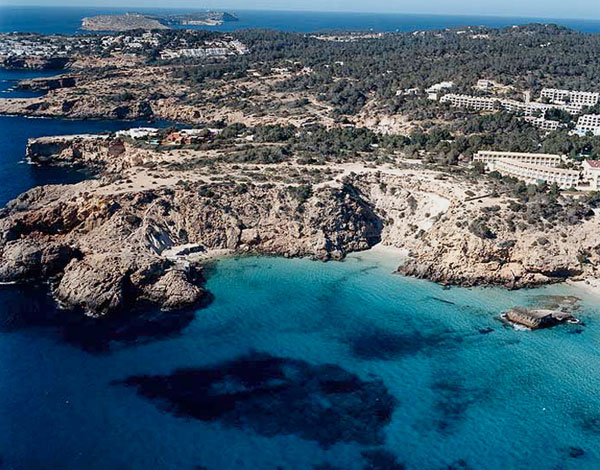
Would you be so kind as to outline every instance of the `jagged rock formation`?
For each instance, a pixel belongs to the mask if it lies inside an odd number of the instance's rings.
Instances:
[[[93,314],[103,314],[121,310],[135,302],[146,301],[168,310],[195,304],[204,294],[201,286],[201,268],[194,263],[173,261],[161,255],[166,250],[177,245],[198,244],[208,249],[224,249],[291,256],[309,256],[323,260],[343,257],[345,253],[368,248],[379,241],[379,220],[371,208],[350,188],[326,190],[306,201],[298,201],[283,188],[250,187],[246,193],[237,193],[232,185],[211,185],[210,191],[198,184],[191,184],[171,189],[143,191],[118,195],[92,196],[89,191],[99,185],[95,180],[70,187],[54,186],[35,188],[8,204],[0,219],[0,281],[20,281],[53,279],[53,293],[62,304],[71,308],[81,308]]]

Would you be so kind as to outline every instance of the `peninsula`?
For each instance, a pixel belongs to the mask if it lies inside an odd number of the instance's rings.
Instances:
[[[259,253],[330,260],[382,243],[403,250],[408,256],[398,272],[450,285],[528,287],[557,282],[600,278],[599,204],[600,130],[594,127],[600,84],[597,61],[593,60],[600,38],[549,25],[533,25],[503,29],[473,28],[403,34],[315,36],[261,31],[242,31],[231,34],[201,31],[142,31],[87,37],[0,35],[0,58],[25,60],[63,58],[67,69],[63,75],[20,82],[21,89],[44,91],[44,96],[0,99],[0,113],[51,117],[167,120],[179,124],[167,129],[144,128],[116,134],[49,137],[30,140],[26,153],[31,164],[82,166],[95,172],[96,178],[78,184],[37,187],[12,200],[0,213],[0,282],[52,279],[52,292],[61,305],[97,315],[111,314],[141,302],[172,310],[197,303],[205,294],[202,277],[205,261],[227,253]],[[555,71],[584,66],[587,83],[577,75],[555,75]],[[554,51],[539,45],[552,43]]]
[[[219,12],[202,12],[198,13],[177,14],[169,15],[151,15],[135,13],[131,13],[110,15],[101,15],[83,18],[81,29],[87,31],[122,32],[132,30],[157,30],[168,29],[173,26],[216,26],[228,21],[237,21],[237,17],[231,13]]]

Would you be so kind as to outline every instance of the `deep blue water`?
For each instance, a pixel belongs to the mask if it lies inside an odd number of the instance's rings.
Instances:
[[[221,31],[231,31],[243,28],[273,29],[300,32],[306,32],[328,30],[351,30],[406,31],[475,25],[501,27],[534,22],[550,22],[570,27],[585,32],[600,32],[600,20],[530,18],[516,17],[429,15],[369,13],[343,13],[239,10],[235,12],[240,21],[236,22],[227,22],[217,27],[200,27],[200,29],[209,29]],[[72,34],[77,32],[83,17],[99,14],[112,14],[130,11],[151,13],[155,12],[178,13],[186,11],[185,9],[113,8],[89,7],[32,7],[0,6],[0,32],[26,31],[27,32]]]
[[[39,96],[43,95],[43,93],[16,89],[15,88],[19,81],[32,78],[43,77],[48,77],[56,75],[60,73],[60,71],[46,71],[24,70],[8,70],[0,68],[0,98],[23,98]]]

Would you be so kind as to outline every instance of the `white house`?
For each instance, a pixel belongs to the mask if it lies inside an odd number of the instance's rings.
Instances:
[[[454,82],[450,81],[444,81],[433,85],[425,90],[428,96],[428,99],[432,100],[436,100],[439,98],[439,94],[442,90],[449,89],[454,87]]]
[[[586,160],[582,163],[583,177],[585,182],[589,183],[591,190],[600,190],[600,161],[596,160]]]

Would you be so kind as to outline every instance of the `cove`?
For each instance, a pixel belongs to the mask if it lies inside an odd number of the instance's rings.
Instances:
[[[578,314],[586,326],[566,325],[550,330],[524,332],[503,326],[494,315],[515,304],[540,305],[563,295],[582,294],[564,285],[514,292],[498,289],[445,289],[436,285],[391,274],[396,261],[366,252],[352,255],[345,261],[326,263],[276,258],[229,258],[216,262],[209,271],[207,287],[215,295],[212,304],[195,312],[188,325],[166,337],[127,343],[113,340],[111,349],[92,353],[63,340],[52,327],[26,326],[0,331],[0,453],[7,468],[108,468],[307,469],[330,468],[352,469],[529,468],[598,468],[600,435],[600,383],[598,310],[596,300],[584,297]],[[208,412],[193,407],[204,399],[213,405]]]

